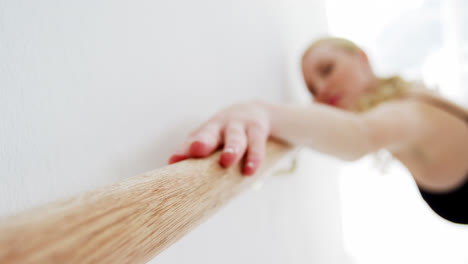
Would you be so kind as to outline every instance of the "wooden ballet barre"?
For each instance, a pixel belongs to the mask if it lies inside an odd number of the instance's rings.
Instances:
[[[268,140],[265,161],[254,176],[242,177],[240,164],[227,169],[221,167],[218,162],[221,152],[218,151],[211,156],[203,159],[189,159],[127,179],[110,186],[76,196],[72,198],[56,202],[9,217],[0,220],[0,264],[21,263],[146,263],[196,227],[236,195],[269,173],[274,164],[292,151],[293,147],[282,142],[274,140]]]

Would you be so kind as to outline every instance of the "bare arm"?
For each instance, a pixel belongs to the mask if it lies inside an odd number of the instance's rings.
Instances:
[[[354,160],[359,158],[366,154],[371,148],[366,125],[360,115],[352,112],[349,112],[323,105],[317,104],[304,105],[284,104],[274,104],[262,102],[269,115],[271,124],[271,136],[279,138],[296,145],[304,145],[320,152],[334,156],[344,160]]]
[[[318,104],[313,104],[305,106],[300,106],[288,104],[275,104],[263,103],[268,110],[271,121],[271,135],[293,143],[307,146],[321,152],[335,156],[344,160],[356,160],[365,155],[383,148],[392,150],[407,146],[420,140],[437,127],[436,123],[431,116],[431,107],[415,100],[397,100],[387,102],[367,112],[360,114]]]
[[[221,165],[227,167],[237,164],[245,154],[244,174],[250,175],[256,171],[263,160],[266,140],[270,136],[278,138],[296,145],[303,145],[324,153],[346,160],[356,160],[367,154],[382,148],[392,148],[410,144],[420,138],[422,131],[428,131],[428,122],[423,122],[424,116],[420,103],[412,101],[388,102],[364,114],[360,114],[318,104],[303,105],[287,104],[275,104],[257,100],[252,102],[233,105],[221,111],[190,134],[185,142],[170,159],[169,164],[188,158],[209,156],[222,144],[224,149],[220,161]]]

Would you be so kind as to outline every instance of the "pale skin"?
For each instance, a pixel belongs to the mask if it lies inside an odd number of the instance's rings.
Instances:
[[[468,125],[461,119],[435,106],[423,101],[409,98],[385,102],[367,112],[361,113],[356,111],[357,100],[363,95],[372,91],[379,85],[379,80],[373,72],[366,54],[362,51],[351,52],[324,42],[306,53],[302,62],[302,74],[309,90],[314,96],[314,103],[307,106],[288,104],[274,104],[259,100],[233,105],[222,110],[189,134],[183,145],[168,159],[170,164],[189,158],[199,158],[208,156],[222,146],[223,150],[219,163],[224,167],[230,167],[238,163],[245,157],[242,174],[253,175],[261,165],[265,154],[265,143],[270,136],[284,140],[293,144],[309,147],[317,151],[345,160],[353,161],[383,148],[388,149],[402,164],[406,166],[418,185],[429,191],[440,192],[452,190],[464,182],[468,172]]]

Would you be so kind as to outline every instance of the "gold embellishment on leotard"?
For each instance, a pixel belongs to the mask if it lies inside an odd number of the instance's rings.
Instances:
[[[273,176],[288,175],[294,173],[297,169],[298,158],[301,148],[299,148],[294,155],[294,157],[291,163],[291,165],[289,169],[284,169],[275,171],[273,174]]]

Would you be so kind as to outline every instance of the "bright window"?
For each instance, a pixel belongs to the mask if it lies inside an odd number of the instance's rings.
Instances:
[[[422,79],[429,87],[438,87],[443,95],[468,107],[468,89],[462,89],[462,83],[468,81],[468,47],[463,40],[468,36],[464,36],[464,16],[468,16],[468,4],[461,1],[409,0],[376,1],[370,0],[326,0],[327,15],[330,34],[347,38],[359,44],[368,53],[377,74],[386,76],[396,74],[412,79]],[[385,175],[375,166],[373,157],[367,157],[362,160],[345,166],[341,174],[341,196],[342,200],[344,241],[347,252],[355,258],[357,264],[392,263],[468,263],[468,227],[452,224],[435,215],[422,199],[411,176],[404,166],[396,161],[392,162],[388,171]]]

